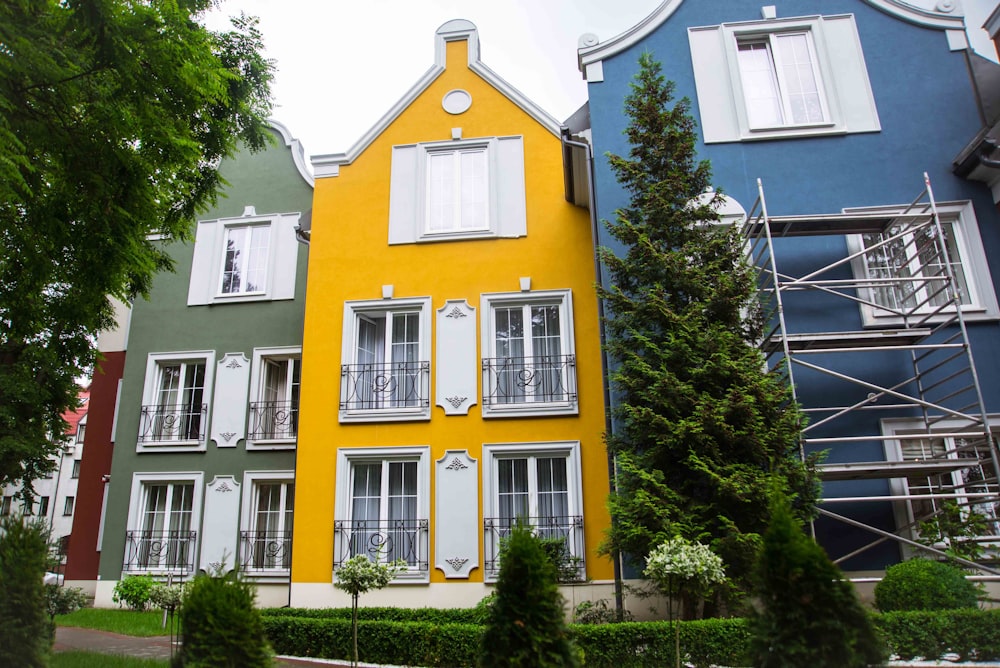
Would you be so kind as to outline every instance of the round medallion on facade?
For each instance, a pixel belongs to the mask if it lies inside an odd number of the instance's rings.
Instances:
[[[442,100],[442,106],[447,113],[455,115],[463,113],[470,108],[472,101],[471,95],[466,90],[456,89],[446,93]]]

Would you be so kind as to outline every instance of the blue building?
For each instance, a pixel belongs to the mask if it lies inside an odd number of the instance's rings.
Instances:
[[[593,188],[588,191],[581,159],[569,160],[568,197],[590,205],[597,220],[610,220],[627,201],[604,155],[627,155],[623,103],[643,52],[650,52],[676,86],[676,97],[689,97],[699,133],[698,155],[711,161],[716,185],[727,197],[723,217],[743,226],[773,328],[762,345],[770,366],[787,375],[810,421],[803,438],[804,452],[825,451],[821,514],[814,524],[817,538],[846,571],[878,571],[922,549],[921,541],[940,553],[954,538],[932,536],[931,525],[953,514],[977,518],[976,535],[960,537],[982,547],[980,563],[995,562],[1000,539],[997,447],[990,429],[1000,430],[1000,214],[983,171],[995,162],[980,141],[996,122],[996,106],[982,87],[1000,68],[969,50],[960,3],[889,0],[771,0],[769,5],[745,0],[665,0],[649,17],[628,31],[604,42],[585,35],[578,56],[588,86],[589,106],[569,120],[567,134],[588,139],[593,147]],[[601,225],[596,225],[599,244],[615,246]]]

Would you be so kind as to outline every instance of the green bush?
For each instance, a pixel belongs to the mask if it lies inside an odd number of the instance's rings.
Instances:
[[[485,612],[478,607],[474,608],[459,608],[453,609],[423,608],[371,607],[358,607],[358,620],[409,622],[428,622],[434,624],[485,624]],[[304,617],[320,619],[351,619],[351,608],[269,608],[261,611],[266,616],[295,617]]]
[[[477,652],[483,630],[482,626],[466,624],[437,624],[426,622],[359,621],[359,653],[369,662],[385,664],[433,666],[470,666],[476,664]],[[283,617],[270,613],[263,618],[264,629],[276,652],[282,654],[344,660],[349,660],[352,654],[352,638],[350,618],[316,618],[304,616]]]
[[[28,521],[16,515],[0,518],[0,666],[14,666],[29,668],[46,666],[53,637],[47,610],[45,586],[43,582],[47,564],[49,532],[43,521]]]
[[[884,578],[876,586],[874,591],[876,607],[883,612],[925,610],[936,610],[978,607],[978,590],[976,585],[966,579],[962,570],[950,564],[924,559],[912,559],[887,568]]]
[[[514,526],[501,551],[501,566],[497,581],[495,599],[489,607],[488,621],[482,637],[479,665],[485,668],[538,668],[572,666],[578,665],[575,650],[566,633],[562,598],[557,585],[558,571],[540,541],[525,526]]]
[[[793,516],[789,500],[779,488],[772,490],[770,523],[764,535],[754,579],[754,591],[758,604],[751,612],[751,657],[753,665],[762,668],[865,668],[870,665],[881,665],[886,657],[885,646],[876,635],[871,620],[858,599],[852,585],[816,542],[804,533],[801,525]]]
[[[140,611],[147,609],[150,599],[150,594],[155,582],[152,576],[146,575],[126,576],[115,585],[112,594],[112,601],[120,605],[124,602],[131,610]]]
[[[871,619],[889,651],[903,659],[922,657],[934,660],[954,651],[965,659],[1000,661],[1000,610],[960,609],[928,612],[871,613]],[[359,609],[363,627],[360,648],[367,660],[382,664],[433,666],[475,666],[477,649],[484,629],[481,625],[422,622],[380,622],[369,619],[376,609]],[[669,622],[632,622],[616,624],[576,624],[568,627],[567,634],[584,654],[587,668],[626,668],[671,665],[674,654],[674,635]],[[279,654],[347,660],[351,655],[351,631],[349,617],[317,617],[294,614],[302,611],[291,610],[292,616],[280,616],[281,610],[271,610],[264,617],[264,631]],[[707,668],[714,665],[743,666],[753,665],[749,657],[750,627],[747,619],[710,619],[680,623],[681,656],[685,661],[698,668]]]
[[[262,617],[254,605],[256,595],[254,585],[240,578],[236,571],[221,575],[199,575],[185,589],[181,606],[180,630],[181,646],[175,665],[188,667],[221,668],[249,668],[272,665],[272,654],[265,637]]]

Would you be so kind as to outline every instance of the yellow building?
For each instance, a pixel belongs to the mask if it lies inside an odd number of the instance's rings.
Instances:
[[[380,559],[404,559],[409,567],[388,588],[365,596],[367,605],[469,607],[488,594],[498,572],[498,544],[517,518],[526,518],[562,555],[564,592],[571,601],[611,596],[612,561],[596,554],[607,524],[608,461],[602,438],[605,418],[592,236],[588,211],[565,201],[560,125],[480,62],[476,26],[456,19],[437,30],[435,66],[347,153],[314,158],[315,188],[305,322],[290,605],[337,606],[349,603],[346,595],[333,587],[337,565],[358,552]]]

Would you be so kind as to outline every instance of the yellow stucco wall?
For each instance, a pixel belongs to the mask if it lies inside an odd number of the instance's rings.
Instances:
[[[306,306],[296,491],[292,577],[294,583],[330,583],[334,540],[335,468],[338,448],[430,445],[432,462],[442,457],[446,449],[467,449],[480,463],[482,443],[580,441],[588,579],[612,579],[611,561],[595,554],[609,520],[605,505],[608,489],[607,459],[603,442],[604,414],[592,240],[588,213],[564,200],[560,139],[468,68],[467,41],[447,42],[447,69],[351,164],[342,166],[338,176],[316,180]],[[433,403],[436,366],[431,356],[431,421],[352,424],[338,424],[344,301],[382,298],[382,285],[393,284],[395,298],[432,297],[431,317],[449,299],[466,299],[480,319],[480,293],[519,291],[519,277],[531,277],[531,290],[572,289],[580,415],[483,420],[479,398],[467,416],[448,416]],[[465,138],[523,135],[528,236],[517,239],[487,239],[388,246],[390,156],[393,145],[448,140],[457,126]],[[461,88],[472,94],[472,108],[460,115],[448,115],[440,105],[445,92]],[[430,535],[431,582],[445,582],[442,572],[435,570],[433,496]],[[482,582],[482,567],[472,570],[471,581]]]

